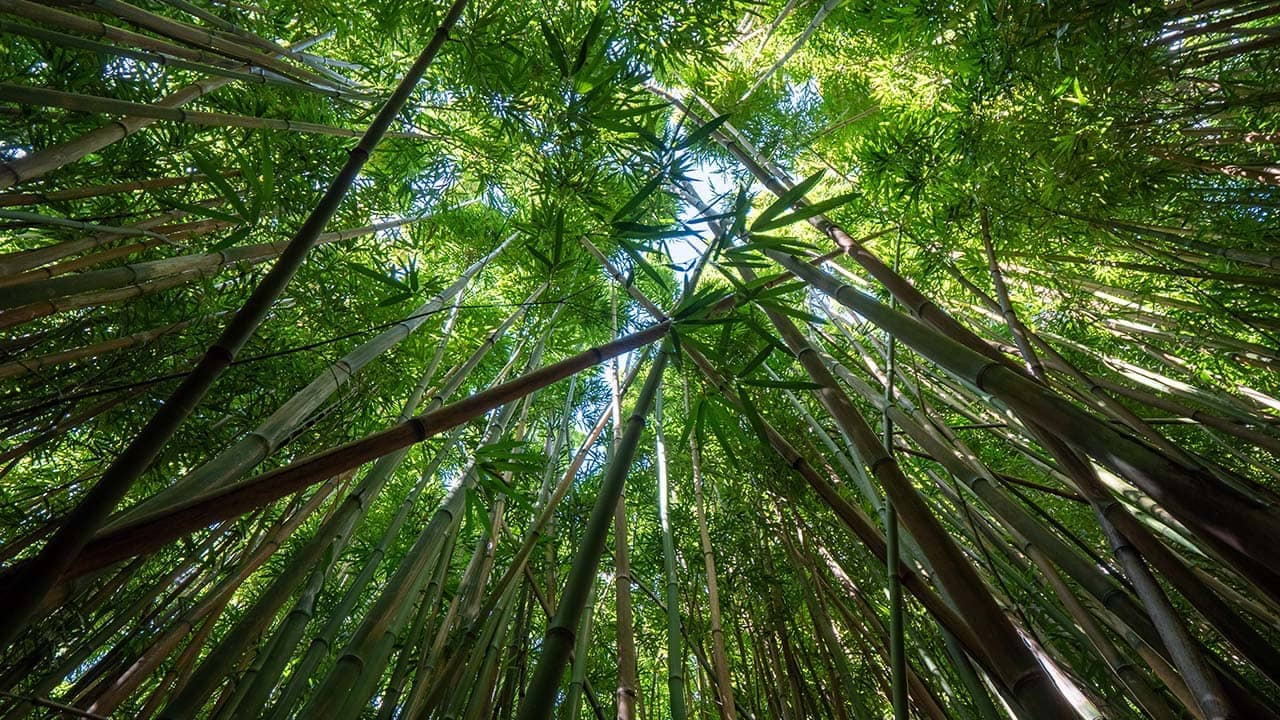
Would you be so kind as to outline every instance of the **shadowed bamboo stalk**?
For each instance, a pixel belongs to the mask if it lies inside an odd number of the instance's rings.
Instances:
[[[49,89],[0,83],[0,101],[29,106],[55,107],[75,112],[119,115],[169,121],[202,126],[277,130],[342,137],[362,137],[361,131],[308,122],[285,119],[238,115],[227,113],[185,110],[179,107],[168,107]],[[414,132],[388,131],[384,137],[402,139],[429,140],[432,136]]]
[[[214,64],[189,61],[163,54],[102,43],[28,25],[0,20],[0,32],[20,35],[64,47],[71,47],[86,50],[105,57],[119,56],[152,64],[192,71],[205,75],[219,76],[249,83],[267,85],[314,93],[333,98],[368,99],[368,95],[343,90],[331,89],[300,82],[255,68],[244,71],[219,66]]]
[[[629,556],[630,539],[627,526],[626,489],[620,489],[613,515],[614,563],[614,584],[615,596],[617,688],[615,698],[618,720],[634,720],[641,699],[638,681],[638,661],[635,643],[634,614],[631,592],[632,577]],[[613,417],[614,436],[611,451],[616,454],[623,432],[619,376],[619,361],[615,358],[605,372],[610,390],[611,409]],[[613,333],[617,334],[618,318],[617,287],[610,287]],[[662,387],[659,379],[658,394]]]
[[[444,14],[439,27],[369,127],[325,193],[265,278],[261,281],[216,342],[123,451],[45,545],[39,556],[10,576],[11,581],[0,593],[0,645],[8,645],[26,625],[32,612],[122,500],[138,476],[142,474],[262,322],[342,202],[371,153],[393,123],[465,8],[468,0],[456,0]],[[13,181],[31,176],[6,165]],[[214,80],[197,85],[202,89],[226,83]]]
[[[517,720],[539,720],[550,716],[558,693],[561,677],[568,662],[603,552],[609,525],[622,493],[645,423],[645,419],[660,383],[668,352],[664,347],[656,357],[617,447],[609,462],[571,569],[554,616],[549,623],[542,645],[543,650],[517,714]]]

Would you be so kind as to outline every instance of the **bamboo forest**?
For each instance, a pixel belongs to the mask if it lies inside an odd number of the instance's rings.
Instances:
[[[1280,3],[1240,0],[0,0],[0,719],[533,720],[1280,720]]]

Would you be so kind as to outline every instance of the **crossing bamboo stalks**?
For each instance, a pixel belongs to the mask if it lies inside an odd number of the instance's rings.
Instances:
[[[452,488],[442,504],[433,514],[402,563],[380,592],[334,666],[322,681],[302,711],[303,716],[332,719],[348,717],[366,703],[367,695],[353,690],[367,666],[380,672],[389,648],[388,635],[397,633],[410,607],[406,599],[415,595],[432,567],[441,560],[440,551],[453,528],[461,521],[466,495],[474,485],[479,471],[473,459],[462,472],[459,482]],[[508,404],[491,424],[481,444],[486,444],[501,436],[517,406]]]
[[[832,510],[849,531],[856,536],[879,562],[887,562],[886,544],[883,536],[861,509],[841,497],[834,487],[811,466],[802,453],[766,420],[761,418],[762,437],[790,468],[802,477]],[[919,575],[904,565],[899,565],[899,571],[905,588],[912,592],[925,608],[939,623],[960,640],[966,651],[986,667],[992,666],[987,658],[988,649],[962,618],[925,584]],[[684,351],[713,386],[729,400],[740,406],[738,395],[709,361],[695,349],[685,346]]]
[[[305,572],[314,567],[309,582],[316,584],[316,592],[366,513],[374,497],[378,495],[407,454],[402,450],[380,458],[313,536],[294,556],[241,621],[227,633],[188,681],[184,694],[175,698],[174,702],[195,703],[212,690],[215,682],[221,679],[223,669],[234,659],[273,616]],[[289,614],[289,632],[280,636],[250,682],[242,678],[245,694],[239,694],[221,708],[224,713],[260,708],[310,617],[310,609],[303,600],[299,600],[302,611]],[[411,392],[398,418],[402,420],[412,416],[442,358],[457,312],[456,307],[441,333],[444,337],[418,383]],[[407,512],[447,453],[438,453],[421,480],[392,521],[384,537],[384,543],[373,555],[378,558],[405,519]],[[327,553],[328,562],[320,563],[322,553]]]
[[[239,43],[220,38],[200,28],[149,12],[119,0],[91,0],[90,5],[137,26],[197,47],[204,47],[231,58],[277,72],[283,75],[296,78],[302,82],[323,85],[331,85],[330,81],[309,71],[281,61],[276,56],[287,54],[289,50],[277,47],[265,52],[252,50]]]
[[[494,585],[491,597],[477,614],[477,620],[484,621],[495,609],[499,598],[512,588],[518,577],[526,570],[528,559],[538,543],[548,536],[558,506],[568,492],[592,449],[611,417],[611,408],[602,412],[574,455],[561,479],[547,495],[536,518],[529,527],[523,540],[504,573]],[[621,384],[620,393],[624,396],[638,374],[640,367],[638,362],[631,369]]]
[[[1074,447],[1130,480],[1184,523],[1201,533],[1204,539],[1240,569],[1253,584],[1273,597],[1280,597],[1280,565],[1257,545],[1271,537],[1280,543],[1280,525],[1273,520],[1274,512],[1257,504],[1198,469],[1185,466],[1118,432],[1108,425],[1048,392],[1002,363],[993,361],[886,307],[874,299],[785,254],[769,250],[766,254],[835,300],[887,330],[904,343],[942,367],[1000,398],[1020,415],[1033,419]]]
[[[543,651],[516,716],[518,720],[534,720],[550,716],[559,688],[561,677],[569,659],[584,610],[594,584],[609,525],[620,497],[645,424],[645,419],[659,385],[668,354],[665,349],[658,353],[620,440],[602,479],[600,488],[554,616],[550,622],[542,645]]]
[[[293,712],[297,701],[311,679],[311,675],[332,650],[338,631],[368,587],[382,560],[408,515],[412,505],[405,503],[388,526],[368,560],[332,609],[325,623],[312,638],[292,672],[287,682],[283,683],[274,704],[263,714],[270,718],[288,718]],[[276,682],[265,666],[255,681],[259,688],[250,688],[250,695],[242,702],[246,712],[253,708],[251,698],[268,694]],[[456,431],[444,450],[438,452],[422,473],[423,483],[434,477],[449,455],[448,448],[452,447],[460,437],[460,432]],[[310,608],[303,607],[290,613],[300,620],[309,620],[311,616]],[[282,656],[274,664],[283,665],[292,647],[282,646],[278,649]],[[376,467],[370,470],[370,478],[377,469],[379,477],[390,474],[386,470]],[[361,507],[368,507],[371,497],[360,499]],[[450,544],[441,556],[446,559],[453,550]],[[392,455],[378,462],[389,467]]]
[[[1111,502],[1110,494],[1103,489],[1092,469],[1059,442],[1042,434],[1041,440],[1076,481],[1094,505],[1096,514],[1112,548],[1166,644],[1176,666],[1192,692],[1201,712],[1206,719],[1224,720],[1238,716],[1190,634],[1145,564],[1141,555],[1112,524],[1103,506]]]
[[[128,285],[115,289],[85,293],[64,297],[49,301],[43,301],[0,311],[0,328],[14,327],[42,318],[61,313],[134,299],[154,294],[177,287],[202,277],[205,273],[197,270],[181,271],[161,278]]]
[[[309,416],[367,365],[380,357],[418,330],[449,302],[460,295],[468,283],[503,251],[512,238],[508,238],[490,253],[466,268],[452,284],[412,311],[405,320],[387,329],[348,352],[334,364],[317,374],[309,384],[296,392],[249,434],[208,461],[175,481],[172,485],[126,513],[125,518],[162,507],[165,503],[184,499],[235,480],[280,448]],[[519,319],[544,289],[545,285],[538,290],[489,337],[481,349],[487,351],[501,334]],[[453,373],[456,382],[462,382],[462,373]],[[474,358],[477,363],[483,352]]]
[[[287,246],[286,240],[237,247],[215,253],[181,256],[126,265],[114,268],[43,280],[36,280],[0,288],[0,308],[11,308],[64,296],[106,289],[115,289],[172,275],[193,273],[212,274],[236,264],[256,264],[278,256]],[[323,233],[316,239],[316,246],[369,235],[417,222],[419,217],[381,222],[345,230]]]
[[[185,320],[120,337],[44,356],[0,364],[0,380],[4,380],[22,377],[30,373],[38,373],[48,368],[60,365],[98,357],[116,351],[150,343],[168,335],[180,332],[206,318]]]
[[[0,256],[0,274],[9,277],[19,276],[23,273],[30,272],[43,265],[74,254],[113,243],[120,239],[119,234],[103,233],[83,238],[76,238],[55,243],[39,248],[10,253]],[[186,210],[176,209],[127,226],[133,229],[144,230],[159,229],[187,215]],[[226,201],[220,198],[202,201],[196,204],[206,207],[214,207]]]
[[[0,278],[0,288],[40,281],[74,272],[86,271],[98,265],[163,245],[183,246],[182,241],[192,236],[213,232],[231,227],[237,224],[229,221],[212,219],[206,220],[162,226],[157,231],[164,239],[151,239],[101,250],[76,258],[6,277]]]
[[[797,358],[811,379],[822,388],[816,394],[846,436],[853,442],[863,464],[869,467],[931,562],[941,584],[971,622],[982,628],[987,640],[997,646],[990,652],[995,669],[1007,688],[1016,695],[1024,708],[1040,717],[1074,718],[1074,712],[1057,691],[1052,681],[1001,611],[976,572],[948,537],[946,531],[929,510],[895,461],[839,388],[835,380],[790,319],[775,311],[765,310],[786,344]]]
[[[254,68],[244,71],[223,67],[213,64],[180,59],[169,55],[107,44],[37,27],[0,20],[0,32],[20,35],[66,47],[82,49],[107,57],[118,56],[158,65],[196,72],[205,75],[224,77],[243,82],[273,86],[314,93],[333,98],[367,99],[366,95],[299,82]]]
[[[77,161],[154,123],[155,119],[141,118],[125,118],[100,127],[69,141],[42,149],[18,159],[0,163],[0,189],[7,188],[30,180]],[[42,22],[78,24],[76,16],[39,5],[28,0],[0,0],[0,9]],[[166,96],[153,104],[161,107],[178,108],[231,83],[231,78],[222,77],[200,80]],[[147,36],[129,32],[121,41],[139,47],[147,47]],[[86,21],[91,35],[114,34],[106,25],[93,21]],[[323,35],[298,43],[302,47],[319,41]]]
[[[317,205],[276,262],[215,343],[158,411],[121,453],[45,546],[40,555],[23,569],[0,595],[0,644],[11,643],[52,585],[57,581],[127,493],[136,478],[141,475],[262,322],[337,209],[372,152],[404,106],[415,86],[435,57],[465,7],[467,0],[457,0],[445,13],[438,29],[365,133]],[[6,167],[15,181],[31,175]],[[217,87],[220,81],[205,81],[199,87]]]
[[[312,496],[310,500],[295,512],[258,546],[254,553],[246,558],[238,572],[224,581],[218,590],[209,594],[204,602],[186,616],[159,641],[154,643],[140,662],[131,667],[126,675],[112,684],[110,692],[98,697],[90,708],[91,712],[111,713],[164,659],[167,655],[190,631],[195,621],[220,614],[239,586],[272,555],[298,526],[325,501],[337,483],[330,482]]]
[[[839,496],[835,489],[818,475],[799,452],[763,418],[758,418],[764,438],[792,469],[799,473],[835,512],[845,524],[881,562],[887,562],[887,550],[884,537],[877,531],[862,511]],[[922,585],[918,576],[900,565],[899,574],[907,586],[943,626],[960,640],[968,652],[990,667],[986,654],[987,650],[962,620],[931,591]],[[743,407],[736,392],[725,383],[711,363],[695,349],[685,345],[683,350],[695,363],[716,389],[738,407]],[[628,291],[652,317],[665,317],[661,310],[632,284],[626,284]],[[610,274],[621,282],[621,274],[597,252],[596,257]]]
[[[125,558],[148,552],[213,521],[237,516],[295,491],[404,447],[415,444],[525,395],[617,355],[643,347],[664,336],[670,327],[670,323],[661,323],[514,379],[432,412],[421,415],[370,436],[294,462],[281,468],[200,496],[122,525],[96,539],[75,564],[68,567],[67,577],[78,576]],[[16,566],[7,573],[12,578],[23,566]]]
[[[0,82],[0,101],[29,106],[55,107],[75,112],[119,115],[203,126],[277,130],[342,137],[363,137],[361,131],[296,120],[238,115],[226,113],[187,110],[177,107],[141,103]],[[388,131],[383,136],[398,139],[429,140],[431,136],[413,132]]]

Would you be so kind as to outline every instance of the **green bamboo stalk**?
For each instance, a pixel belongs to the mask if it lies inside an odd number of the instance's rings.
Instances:
[[[679,610],[679,581],[677,573],[676,553],[669,512],[670,496],[665,443],[663,431],[663,412],[662,389],[659,385],[655,401],[655,445],[658,479],[658,510],[661,529],[666,580],[667,626],[667,653],[669,713],[672,720],[684,720],[687,713],[685,702],[685,657],[681,642],[682,625]]]
[[[83,271],[116,259],[164,245],[183,247],[186,243],[180,242],[196,235],[202,235],[232,227],[239,224],[228,220],[208,219],[194,222],[178,223],[157,228],[166,240],[151,239],[120,245],[84,255],[73,259],[9,276],[0,279],[0,287],[4,287],[39,281],[73,272]]]
[[[388,550],[406,521],[414,502],[404,502],[382,533],[378,544],[372,551],[356,576],[331,610],[325,623],[310,641],[291,673],[288,683],[284,683],[273,705],[260,715],[277,720],[287,718],[296,710],[295,706],[307,683],[313,681],[312,674],[329,653],[339,632],[372,580]],[[458,429],[428,464],[420,476],[419,486],[423,486],[436,480],[440,465],[450,457],[450,450],[461,438],[461,429]],[[263,673],[258,689],[251,689],[251,696],[245,699],[245,711],[253,710],[254,706],[250,704],[256,696],[267,693],[279,682],[280,674]],[[282,645],[280,663],[288,660],[292,647],[287,653]],[[447,556],[452,550],[451,543],[441,556]],[[309,610],[305,620],[311,621]]]
[[[736,710],[721,615],[721,609],[715,559],[708,528],[701,462],[701,452],[697,437],[690,433],[690,462],[695,495],[695,513],[698,526],[700,547],[703,558],[708,596],[710,627],[712,635],[714,665],[716,680],[715,684],[720,715],[723,720],[736,720]],[[683,389],[685,413],[688,417],[688,385],[686,380]]]
[[[465,8],[467,0],[457,0],[445,13],[438,29],[372,123],[322,198],[276,262],[215,343],[112,464],[66,519],[65,524],[53,535],[36,558],[11,575],[11,580],[0,593],[0,645],[8,644],[18,635],[51,587],[70,566],[134,484],[136,479],[153,460],[262,322],[341,203],[374,148],[392,124]],[[25,177],[8,166],[14,181]],[[220,81],[203,81],[215,87]]]
[[[209,275],[238,264],[256,264],[278,256],[288,244],[284,240],[236,247],[213,253],[179,256],[131,264],[108,269],[0,287],[0,309],[11,308],[64,296],[102,290],[117,289],[179,273]],[[323,233],[316,239],[316,245],[332,243],[372,234],[422,220],[421,217],[380,222],[345,230]]]
[[[626,425],[617,451],[610,460],[577,553],[558,606],[543,640],[543,651],[517,714],[518,720],[538,720],[549,717],[559,691],[560,680],[569,659],[576,635],[604,548],[609,523],[616,507],[645,425],[645,419],[658,387],[668,354],[663,350],[657,356]]]

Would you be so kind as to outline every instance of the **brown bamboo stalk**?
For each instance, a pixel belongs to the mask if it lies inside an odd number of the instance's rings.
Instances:
[[[155,190],[208,182],[202,174],[186,175],[138,180],[58,190],[21,192],[0,194],[0,207],[5,207],[36,204],[53,204],[94,197],[132,192],[140,190]],[[240,171],[230,170],[223,173],[223,177],[236,177]]]
[[[140,518],[94,540],[79,559],[68,570],[65,577],[75,577],[128,557],[148,552],[211,522],[237,516],[288,494],[398,449],[417,443],[476,417],[483,413],[615,356],[644,346],[664,336],[671,325],[662,323],[532,372],[442,408],[358,440],[299,460],[270,472],[206,494],[157,513]]]

